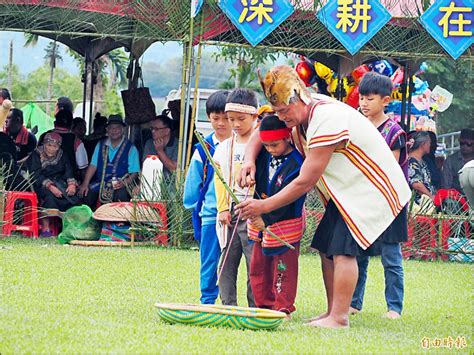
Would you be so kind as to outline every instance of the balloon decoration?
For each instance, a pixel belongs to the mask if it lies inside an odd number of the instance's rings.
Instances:
[[[296,70],[299,76],[303,81],[308,88],[316,83],[316,74],[314,65],[310,62],[304,59],[296,65]]]
[[[327,85],[327,93],[336,98],[342,98],[343,102],[357,109],[359,105],[359,84],[365,74],[371,71],[390,77],[393,84],[393,90],[391,94],[391,101],[386,110],[387,114],[398,122],[401,118],[402,88],[405,73],[403,67],[398,67],[385,60],[379,60],[363,64],[355,68],[350,75],[341,78],[332,70],[322,63],[300,56],[300,61],[296,66],[296,70],[307,87],[314,87],[322,81]],[[422,75],[429,68],[424,61],[412,77],[412,101],[410,109],[411,116],[409,122],[411,123],[410,130],[421,129],[435,131],[435,124],[433,118],[437,112],[442,112],[448,108],[452,101],[453,95],[446,90],[438,86],[431,92],[428,83],[417,76]],[[409,92],[407,87],[406,98]]]

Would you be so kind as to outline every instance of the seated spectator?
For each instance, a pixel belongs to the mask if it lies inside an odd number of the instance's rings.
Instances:
[[[37,148],[30,156],[26,162],[27,168],[34,182],[34,188],[40,200],[40,206],[46,209],[56,209],[61,211],[65,211],[71,207],[80,204],[80,200],[76,195],[76,183],[71,165],[66,155],[61,149],[62,139],[58,133],[50,132],[45,135],[43,145]],[[42,230],[41,235],[45,237],[51,236],[50,223],[50,218],[44,217],[41,220]],[[51,212],[45,211],[46,216]]]
[[[163,165],[163,176],[168,179],[177,168],[178,152],[178,139],[176,139],[172,133],[172,123],[170,118],[165,115],[160,115],[150,122],[150,127],[152,134],[152,138],[146,141],[145,143],[142,161],[145,161],[147,155],[158,155]]]
[[[106,135],[107,118],[97,113],[93,122],[93,132],[85,137],[83,141],[86,149],[89,160],[89,162],[92,158],[93,153],[98,142],[103,139]]]
[[[443,179],[442,186],[446,189],[455,189],[460,192],[464,193],[459,180],[459,172],[463,167],[467,163],[474,159],[474,129],[462,129],[459,138],[460,150],[448,157],[445,161],[443,167]]]
[[[3,131],[4,125],[7,118],[9,112],[12,107],[12,104],[10,94],[7,88],[0,88],[0,131]]]
[[[423,158],[424,162],[426,163],[431,175],[431,182],[436,192],[441,188],[442,176],[441,170],[437,166],[435,153],[437,148],[437,137],[434,132],[428,131],[431,140],[431,144],[429,153],[424,155]]]
[[[74,107],[72,101],[67,97],[59,97],[55,105],[54,114],[56,115],[59,111],[64,110],[65,110],[73,114],[74,110]]]
[[[459,178],[461,186],[467,197],[469,202],[471,211],[474,211],[474,160],[472,160],[465,164],[459,173]]]
[[[86,121],[83,118],[79,117],[75,117],[72,122],[71,131],[71,132],[75,134],[77,138],[81,139],[81,141],[84,141],[85,136],[87,129]]]
[[[78,138],[70,130],[73,118],[72,113],[67,109],[61,109],[55,114],[54,129],[47,132],[40,136],[38,146],[42,145],[45,134],[52,132],[58,133],[62,138],[62,149],[72,166],[75,174],[76,179],[81,180],[88,165],[88,157],[83,142]]]
[[[17,156],[16,147],[14,142],[6,133],[0,132],[0,188],[9,191],[22,191],[28,189],[28,184],[23,178],[19,171],[19,168],[17,164]]]
[[[431,139],[429,133],[425,131],[418,131],[410,134],[410,138],[407,144],[409,155],[409,167],[408,171],[410,188],[415,191],[415,202],[419,203],[421,195],[426,195],[431,199],[433,199],[435,191],[431,181],[431,175],[427,165],[422,158],[424,155],[429,153],[431,145]]]
[[[36,149],[37,141],[34,135],[27,130],[24,126],[23,116],[23,112],[17,108],[13,108],[8,115],[6,122],[6,132],[13,140],[15,142],[18,162],[21,163],[25,161],[32,152]]]
[[[136,178],[140,169],[138,152],[136,148],[129,140],[124,137],[124,131],[125,123],[120,115],[111,115],[108,120],[107,129],[108,138],[102,139],[96,147],[90,164],[88,168],[83,182],[80,187],[80,196],[84,196],[84,202],[89,205],[94,210],[99,198],[101,203],[130,201],[130,196],[127,187],[131,187],[132,183]]]

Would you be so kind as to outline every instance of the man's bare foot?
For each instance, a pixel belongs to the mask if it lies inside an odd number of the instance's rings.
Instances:
[[[385,318],[392,319],[397,319],[401,317],[401,315],[395,311],[391,310],[389,311],[385,314],[384,315]]]
[[[287,314],[285,318],[284,319],[285,322],[289,322],[292,318],[291,314]]]
[[[325,312],[317,316],[307,319],[303,320],[304,323],[311,323],[318,320],[328,317],[329,313],[327,312]]]
[[[328,316],[328,317],[317,320],[307,324],[309,326],[311,326],[319,328],[329,328],[334,329],[345,328],[349,328],[349,323],[348,319],[340,319],[342,320],[337,319],[332,316]]]
[[[354,315],[360,313],[361,311],[355,308],[351,307],[349,309],[349,313],[350,315]]]

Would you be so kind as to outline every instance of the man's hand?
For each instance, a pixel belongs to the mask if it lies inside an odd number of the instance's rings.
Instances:
[[[89,185],[84,183],[80,185],[79,190],[79,195],[80,197],[84,197],[87,196],[87,195],[89,191]]]
[[[271,210],[267,210],[267,200],[262,200],[248,199],[236,205],[236,213],[241,213],[237,210],[242,210],[241,219],[245,220],[246,219],[250,219],[252,220],[260,216],[262,214],[267,213]]]
[[[251,218],[251,223],[253,226],[255,228],[260,231],[266,230],[265,229],[266,227],[264,222],[262,218],[260,217],[253,217],[255,218]]]
[[[74,196],[76,193],[76,185],[74,184],[69,184],[66,190],[67,195],[70,196]]]
[[[118,180],[112,183],[112,186],[113,190],[117,190],[122,188],[124,185],[123,180],[119,179]]]
[[[62,193],[61,192],[56,186],[52,185],[50,185],[49,188],[49,190],[55,197],[60,198],[62,197]]]
[[[245,161],[242,166],[241,170],[240,177],[238,181],[239,186],[243,188],[243,187],[252,186],[255,184],[255,180],[256,166],[254,161]]]
[[[165,137],[160,137],[153,141],[153,142],[155,149],[158,153],[163,152],[164,152],[164,149],[169,140],[169,138]]]
[[[220,224],[230,226],[231,224],[231,215],[229,211],[222,211],[224,212],[220,212],[218,216],[218,220]]]

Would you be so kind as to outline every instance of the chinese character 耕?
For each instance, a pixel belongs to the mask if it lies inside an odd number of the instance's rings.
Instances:
[[[463,13],[472,12],[472,8],[468,7],[456,7],[455,1],[451,1],[448,7],[440,7],[439,12],[446,12],[438,23],[443,29],[443,37],[447,38],[449,36],[472,36],[472,32],[464,29],[464,25],[470,25],[472,20],[465,19]],[[453,25],[457,25],[457,30],[449,30],[449,24]],[[453,19],[451,18],[455,12],[459,16]]]
[[[346,33],[349,26],[351,32],[355,32],[359,27],[360,23],[362,23],[362,32],[365,33],[367,32],[368,23],[371,19],[369,12],[371,6],[368,2],[368,0],[338,0],[337,3],[338,5],[336,17],[340,19],[336,25],[336,29],[342,28],[342,32]]]
[[[270,15],[273,11],[273,0],[241,0],[241,3],[244,7],[241,14],[239,18],[239,23],[243,23],[245,21],[250,22],[256,18],[259,25],[263,24],[263,20],[265,20],[269,23],[273,23],[273,19]]]

